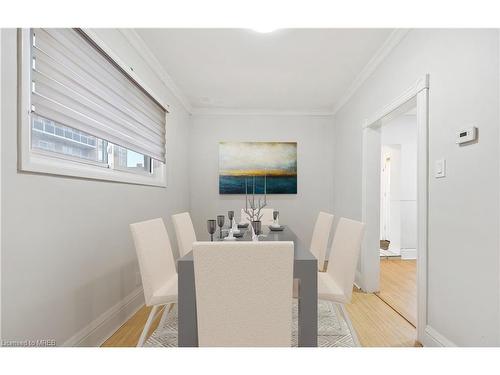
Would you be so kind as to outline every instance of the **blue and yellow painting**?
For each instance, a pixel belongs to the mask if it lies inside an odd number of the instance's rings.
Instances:
[[[297,142],[219,142],[219,194],[252,194],[254,190],[256,194],[297,194]]]

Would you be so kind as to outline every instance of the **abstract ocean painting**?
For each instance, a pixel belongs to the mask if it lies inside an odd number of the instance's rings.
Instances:
[[[255,194],[263,194],[265,189],[268,194],[297,194],[297,142],[219,142],[219,194],[250,194],[255,190]]]

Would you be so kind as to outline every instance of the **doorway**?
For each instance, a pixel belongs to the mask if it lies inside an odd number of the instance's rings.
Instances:
[[[416,243],[417,223],[417,133],[416,106],[386,123],[380,128],[381,151],[380,182],[380,290],[376,295],[416,328],[417,322],[417,298],[416,271],[417,247]]]
[[[428,201],[428,105],[429,89],[429,76],[425,75],[394,99],[382,107],[372,116],[366,119],[363,125],[363,141],[362,148],[363,152],[362,169],[362,220],[366,224],[360,259],[358,267],[357,283],[366,292],[380,292],[380,271],[381,267],[380,256],[381,214],[381,182],[382,128],[396,118],[416,107],[416,134],[417,141],[416,150],[417,154],[416,175],[417,184],[416,191],[416,249],[418,249],[418,256],[415,262],[416,266],[416,304],[417,309],[416,320],[417,340],[423,343],[427,324],[427,241],[428,225],[427,221]],[[390,170],[394,169],[394,158],[390,159]]]

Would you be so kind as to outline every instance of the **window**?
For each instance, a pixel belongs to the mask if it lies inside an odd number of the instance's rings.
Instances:
[[[21,170],[160,186],[166,186],[165,145],[165,123],[167,111],[126,72],[82,31],[77,29],[31,29],[21,31],[21,77],[22,81],[21,120]]]
[[[86,160],[105,163],[107,160],[105,153],[105,141],[82,132],[65,126],[35,115],[32,115],[31,145],[34,150],[43,150],[66,155],[74,156]]]
[[[114,146],[114,158],[115,168],[123,170],[130,171],[137,173],[152,173],[152,165],[153,159],[150,157],[124,148],[119,146]]]

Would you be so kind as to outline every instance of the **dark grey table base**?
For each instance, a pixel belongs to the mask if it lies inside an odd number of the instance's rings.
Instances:
[[[283,232],[269,232],[265,229],[266,236],[259,239],[263,241],[294,241],[294,278],[299,280],[298,317],[298,346],[305,347],[316,347],[318,326],[317,315],[317,260],[288,227]],[[198,347],[198,341],[196,307],[196,296],[194,278],[193,256],[191,252],[178,260],[178,347]],[[244,237],[237,240],[250,240],[247,232]]]

